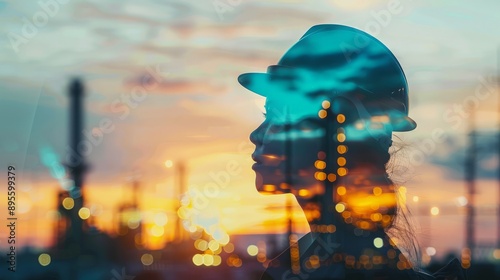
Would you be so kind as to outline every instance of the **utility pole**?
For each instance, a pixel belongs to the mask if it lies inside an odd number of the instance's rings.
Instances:
[[[498,192],[497,213],[497,248],[500,248],[500,45],[497,50],[497,75],[498,99],[498,109],[497,113],[498,123],[498,137],[497,141],[498,157],[498,181],[499,185]]]
[[[466,246],[470,251],[471,257],[474,251],[475,245],[475,234],[474,230],[475,224],[475,211],[474,207],[475,183],[476,168],[475,164],[476,158],[476,142],[475,119],[475,113],[471,106],[470,111],[469,122],[468,145],[467,154],[465,162],[465,173],[467,188],[467,197],[468,203],[466,206]]]
[[[139,187],[139,183],[135,178],[132,183],[132,207],[138,211],[139,207],[138,205]]]
[[[177,210],[181,208],[180,200],[186,189],[185,187],[186,185],[186,170],[185,165],[182,161],[177,164],[177,184],[179,201],[178,203]],[[176,215],[175,236],[174,238],[175,242],[181,242],[184,238],[184,231],[181,219],[178,215]]]
[[[289,246],[290,260],[289,266],[291,269],[293,274],[300,274],[300,254],[297,236],[293,232],[293,225],[292,186],[293,182],[292,177],[292,139],[291,135],[292,125],[288,107],[285,107],[285,114],[286,117],[284,126],[285,136],[284,150],[285,158],[285,169],[284,171],[285,175],[284,182],[281,187],[287,195],[285,210],[286,208],[287,230],[287,245]]]
[[[290,241],[292,237],[293,231],[293,214],[292,203],[290,195],[292,192],[292,153],[291,126],[289,115],[288,108],[287,108],[285,113],[286,117],[284,128],[286,134],[285,143],[285,176],[285,193],[289,195],[286,198],[286,206],[287,232],[287,245],[292,245]]]
[[[342,136],[344,132],[340,132],[341,128],[337,121],[337,116],[333,111],[331,107],[333,105],[328,99],[322,102],[322,111],[326,112],[326,115],[323,119],[325,134],[323,147],[325,154],[325,160],[326,166],[324,170],[325,176],[323,179],[324,194],[321,198],[321,212],[320,225],[338,225],[338,221],[336,221],[336,216],[333,210],[335,206],[334,196],[336,193],[336,188],[337,172],[338,167],[337,160],[338,157],[337,146],[333,144],[339,142],[338,136],[339,132]]]

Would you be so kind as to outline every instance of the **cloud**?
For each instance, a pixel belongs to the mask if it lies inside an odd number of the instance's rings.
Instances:
[[[468,155],[468,148],[462,141],[458,141],[454,135],[455,138],[450,137],[442,144],[437,147],[436,152],[429,155],[428,159],[430,163],[444,168],[447,178],[451,180],[465,180],[465,162]],[[477,180],[496,180],[498,177],[498,162],[497,160],[498,154],[492,151],[496,151],[498,143],[498,139],[495,139],[494,134],[490,133],[479,132],[476,138],[476,177]]]
[[[177,95],[192,95],[215,96],[220,96],[226,93],[228,87],[221,85],[217,85],[212,82],[207,81],[207,82],[200,81],[171,79],[164,80],[158,83],[152,78],[150,74],[144,74],[136,78],[126,81],[126,86],[130,88],[138,86],[146,88],[152,88],[151,92],[156,94]]]
[[[372,9],[376,7],[381,6],[381,4],[387,2],[384,0],[359,0],[355,1],[337,0],[329,0],[332,6],[337,7],[341,9],[350,11],[353,10],[361,10]]]

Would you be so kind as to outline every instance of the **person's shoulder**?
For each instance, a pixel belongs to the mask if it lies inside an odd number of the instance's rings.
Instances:
[[[285,278],[293,276],[291,268],[291,260],[290,247],[288,247],[268,263],[266,270],[263,274],[260,279],[262,280],[279,279]],[[300,238],[296,244],[299,248],[299,252],[303,252],[307,250],[309,246],[313,243],[314,239],[310,232]]]
[[[446,265],[434,273],[433,274],[429,274],[421,271],[417,272],[419,279],[424,280],[446,280],[450,279],[457,280],[467,280],[466,274],[460,263],[458,259],[454,258]]]
[[[416,272],[419,280],[436,280],[436,278],[430,274],[427,273],[422,271],[418,271]]]

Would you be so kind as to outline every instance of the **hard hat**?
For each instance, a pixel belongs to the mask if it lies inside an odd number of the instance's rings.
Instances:
[[[315,98],[319,96],[331,100],[338,96],[345,96],[354,97],[372,114],[383,114],[388,115],[394,131],[410,131],[416,127],[416,122],[408,116],[408,87],[405,75],[398,61],[388,48],[372,36],[360,30],[346,26],[330,24],[312,26],[284,55],[276,65],[269,66],[266,73],[245,73],[238,77],[239,83],[246,88],[260,95],[267,97],[275,97],[286,102],[296,99],[297,106],[306,106],[305,98]]]

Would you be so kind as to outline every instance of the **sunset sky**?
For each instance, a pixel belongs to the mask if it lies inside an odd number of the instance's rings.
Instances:
[[[120,202],[131,199],[131,177],[140,181],[139,201],[146,223],[151,223],[157,213],[168,213],[167,228],[175,222],[178,193],[176,186],[176,168],[181,161],[186,165],[189,190],[201,190],[227,172],[228,163],[238,166],[215,198],[210,197],[198,220],[218,225],[230,234],[281,232],[285,231],[282,196],[262,196],[255,191],[251,155],[253,147],[247,137],[262,121],[264,98],[253,94],[238,84],[237,75],[247,72],[265,72],[268,65],[276,64],[282,55],[314,24],[331,23],[353,26],[369,33],[387,45],[400,61],[408,80],[410,95],[410,116],[419,124],[415,131],[396,134],[407,147],[395,156],[395,165],[409,169],[398,177],[407,189],[407,201],[415,219],[419,241],[423,247],[434,246],[440,256],[450,250],[458,250],[465,245],[464,208],[459,206],[465,194],[464,169],[466,134],[470,116],[462,111],[470,101],[476,106],[475,123],[479,132],[478,173],[476,202],[482,209],[477,220],[476,237],[479,244],[496,244],[496,218],[493,214],[499,196],[497,145],[494,134],[498,126],[499,90],[494,80],[498,73],[500,38],[498,28],[500,3],[495,0],[482,1],[480,5],[465,1],[306,0],[179,1],[175,0],[120,1],[116,0],[41,0],[41,5],[34,1],[0,1],[0,129],[0,178],[5,183],[8,164],[18,168],[18,238],[22,244],[43,247],[51,244],[57,191],[61,186],[41,157],[42,151],[50,152],[61,164],[66,161],[68,126],[68,101],[66,92],[70,77],[80,77],[85,81],[86,131],[103,137],[93,145],[87,160],[91,167],[85,182],[86,204],[97,212],[97,226],[107,230],[113,230],[113,213]],[[297,232],[306,233],[305,216],[296,204]],[[111,122],[113,130],[107,134],[99,130],[99,123],[105,119]],[[441,213],[435,217],[430,217],[430,207],[440,207]],[[140,98],[131,97],[139,87],[146,87]],[[5,210],[6,199],[0,199],[0,206]],[[174,162],[171,168],[164,166],[167,160]],[[0,219],[8,214],[2,209]],[[0,239],[7,235],[1,230]]]

